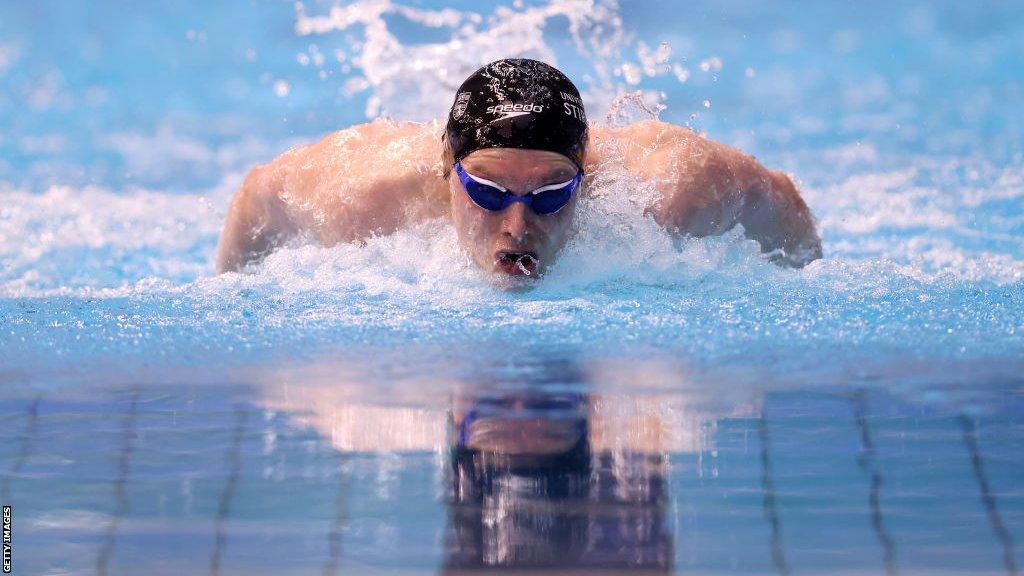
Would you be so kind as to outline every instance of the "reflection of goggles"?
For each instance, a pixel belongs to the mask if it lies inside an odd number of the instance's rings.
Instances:
[[[584,178],[584,174],[581,170],[572,179],[565,182],[543,186],[521,196],[512,194],[505,188],[491,181],[472,175],[465,171],[460,162],[455,162],[454,169],[471,200],[478,206],[489,211],[501,211],[515,202],[523,202],[538,214],[553,214],[566,205]]]
[[[556,395],[528,396],[506,396],[495,398],[479,398],[476,402],[474,407],[466,413],[458,428],[458,445],[462,447],[468,446],[470,428],[473,422],[483,417],[501,416],[510,414],[516,407],[521,407],[522,415],[536,415],[544,417],[555,417],[561,419],[566,417],[566,412],[569,412],[580,433],[585,434],[586,428],[586,419],[579,413],[586,399],[580,394],[560,394]]]
[[[530,500],[579,496],[588,490],[592,458],[589,441],[586,409],[588,405],[586,395],[575,393],[554,394],[514,394],[469,398],[472,405],[456,428],[457,438],[451,448],[453,471],[453,497],[456,502],[463,503],[479,502],[481,497],[501,491],[511,497]],[[574,436],[572,444],[554,453],[510,452],[468,447],[472,436],[476,435],[473,424],[496,420],[516,428],[515,420],[520,418],[560,422],[565,426],[564,431]]]

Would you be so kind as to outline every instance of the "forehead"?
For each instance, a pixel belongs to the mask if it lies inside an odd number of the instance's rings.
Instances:
[[[567,157],[554,152],[528,149],[500,148],[478,150],[463,158],[462,165],[475,174],[492,179],[507,178],[524,181],[548,180],[554,178],[571,178],[578,170],[575,164]]]

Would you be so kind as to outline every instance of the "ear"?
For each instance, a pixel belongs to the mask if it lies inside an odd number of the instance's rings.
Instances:
[[[453,153],[446,133],[443,133],[441,139],[441,155],[442,173],[445,180],[450,180],[450,178],[455,161]]]
[[[449,192],[449,204],[448,206],[450,214],[454,221],[456,212],[457,212],[456,207],[458,205],[460,193],[458,179],[454,178],[450,178],[447,183]]]

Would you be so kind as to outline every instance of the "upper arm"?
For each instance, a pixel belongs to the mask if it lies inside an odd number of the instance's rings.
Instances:
[[[283,183],[282,197],[290,219],[324,246],[354,241],[375,235],[386,235],[415,222],[448,213],[448,188],[440,173],[440,138],[436,126],[377,120],[333,133],[295,157]]]
[[[623,162],[628,171],[656,184],[659,194],[647,208],[647,213],[668,230],[676,233],[700,236],[725,233],[737,224],[742,224],[748,237],[757,240],[766,253],[781,248],[785,253],[781,263],[798,265],[821,256],[820,242],[810,211],[790,179],[782,173],[766,169],[752,156],[694,133],[689,129],[660,122],[643,122],[607,132],[610,137],[616,139],[623,153]]]
[[[633,124],[622,128],[598,130],[599,136],[611,141],[621,154],[624,168],[632,175],[654,184],[657,192],[646,208],[646,213],[667,229],[674,232],[699,236],[724,233],[737,223],[742,202],[742,190],[752,185],[750,180],[757,176],[751,165],[756,165],[752,158],[738,151],[716,143],[686,128],[658,121],[650,121]]]
[[[409,223],[447,213],[447,188],[439,173],[440,142],[435,129],[429,125],[376,121],[334,132],[316,143],[289,151],[268,164],[252,170],[232,201],[218,252],[218,270],[237,270],[260,257],[294,234],[307,234],[325,246],[357,240],[376,234],[388,234]]]

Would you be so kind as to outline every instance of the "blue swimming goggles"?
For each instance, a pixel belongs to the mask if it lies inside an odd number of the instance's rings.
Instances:
[[[512,194],[505,188],[491,181],[472,175],[465,171],[460,162],[455,162],[454,169],[471,200],[479,207],[492,211],[501,211],[515,202],[523,202],[537,214],[553,214],[566,205],[580,185],[584,177],[582,169],[572,179],[565,182],[543,186],[521,196]]]

